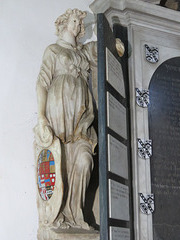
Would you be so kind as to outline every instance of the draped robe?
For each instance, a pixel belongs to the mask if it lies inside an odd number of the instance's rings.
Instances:
[[[64,222],[73,227],[86,227],[86,223],[84,223],[83,210],[85,199],[85,194],[90,178],[91,172],[93,168],[93,160],[92,155],[97,142],[97,136],[93,126],[94,115],[92,97],[88,85],[89,72],[91,65],[96,65],[96,43],[92,42],[85,45],[79,45],[75,47],[68,43],[62,40],[58,40],[56,44],[53,44],[47,47],[44,54],[41,69],[38,78],[38,84],[47,90],[46,113],[46,117],[55,136],[60,139],[62,151],[62,173],[64,185],[64,197],[59,218],[60,225]]]

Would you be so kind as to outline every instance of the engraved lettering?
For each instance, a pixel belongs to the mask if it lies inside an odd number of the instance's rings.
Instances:
[[[127,151],[127,147],[123,144],[117,140],[113,137],[109,135],[108,136],[108,155],[109,171],[110,171],[124,178],[128,179],[128,164]]]
[[[180,229],[179,224],[179,211],[180,209],[177,201],[180,197],[180,119],[180,58],[173,58],[162,64],[156,71],[152,78],[149,91],[150,93],[150,105],[149,110],[150,136],[153,142],[153,155],[151,159],[151,173],[152,191],[155,197],[155,210],[153,220],[154,231],[156,234],[155,238],[167,240],[176,238],[179,234]],[[166,207],[163,210],[162,206]]]
[[[110,84],[125,98],[125,94],[124,79],[121,64],[119,62],[110,51],[106,48],[106,61],[107,65],[106,69],[107,81],[109,81]]]
[[[167,64],[165,64],[166,69],[169,71],[171,71],[180,72],[180,67],[175,66]]]
[[[110,217],[117,219],[119,219],[129,221],[129,190],[128,186],[124,185],[112,180],[109,180],[109,192],[110,200],[109,198],[110,206]]]
[[[107,93],[107,115],[108,127],[109,127],[114,131],[124,138],[127,139],[127,133],[126,116],[126,110],[124,106],[109,93]]]
[[[130,229],[128,228],[114,227],[110,227],[110,240],[130,240]]]

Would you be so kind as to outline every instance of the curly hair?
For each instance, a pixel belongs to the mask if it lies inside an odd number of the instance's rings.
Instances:
[[[78,38],[79,38],[83,37],[85,33],[85,29],[84,25],[83,20],[86,16],[86,12],[82,11],[78,9],[68,9],[65,13],[58,17],[55,22],[56,30],[56,34],[57,36],[61,36],[65,28],[67,27],[68,21],[71,16],[72,15],[76,15],[80,20],[81,18],[81,28],[79,33],[77,37]]]

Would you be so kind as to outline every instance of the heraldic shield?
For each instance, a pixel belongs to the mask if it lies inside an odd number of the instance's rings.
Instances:
[[[139,193],[140,203],[140,208],[141,212],[148,215],[153,213],[154,211],[154,194],[147,194]]]
[[[145,43],[145,48],[146,60],[151,63],[157,63],[159,60],[159,51],[157,47],[150,46],[146,44]]]
[[[52,144],[47,148],[41,147],[34,142],[34,147],[36,163],[36,171],[37,193],[37,203],[39,215],[39,230],[47,228],[52,226],[58,215],[62,204],[63,194],[63,185],[61,163],[61,145],[59,139],[55,137]]]

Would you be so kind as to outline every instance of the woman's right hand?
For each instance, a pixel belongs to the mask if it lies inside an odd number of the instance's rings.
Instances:
[[[46,126],[44,125],[49,126],[49,122],[45,116],[44,115],[40,115],[39,117],[38,115],[38,125],[42,126]]]
[[[53,132],[46,117],[44,116],[39,116],[38,119],[38,123],[34,129],[35,137],[35,139],[38,145],[40,145],[42,147],[46,147],[46,148],[50,146],[52,144],[53,140]]]

